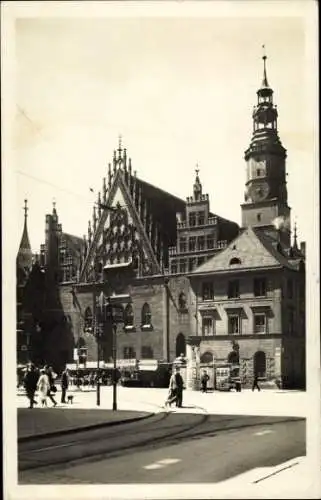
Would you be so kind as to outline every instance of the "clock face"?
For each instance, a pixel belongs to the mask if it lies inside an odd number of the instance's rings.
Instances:
[[[249,193],[251,198],[253,202],[256,202],[265,200],[269,193],[269,186],[267,182],[256,182],[252,184],[252,185],[249,189]]]

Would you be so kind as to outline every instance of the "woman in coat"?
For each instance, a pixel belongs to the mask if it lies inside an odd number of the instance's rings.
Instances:
[[[40,400],[42,404],[42,406],[47,406],[47,400],[48,392],[50,388],[50,385],[48,376],[45,371],[46,370],[41,370],[40,372],[40,376],[37,384],[37,388]]]

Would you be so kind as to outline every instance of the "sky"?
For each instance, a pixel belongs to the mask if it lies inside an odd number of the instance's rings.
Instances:
[[[279,112],[278,127],[281,140],[288,153],[287,164],[288,200],[292,210],[292,221],[297,220],[299,240],[307,240],[311,224],[312,212],[307,205],[313,197],[315,170],[313,106],[307,80],[307,64],[306,25],[303,17],[284,16],[275,9],[273,18],[266,15],[263,7],[240,17],[238,8],[223,18],[215,7],[211,16],[201,15],[191,16],[182,8],[179,16],[161,17],[157,15],[120,17],[104,16],[84,18],[70,17],[34,17],[17,19],[15,27],[16,81],[14,131],[14,174],[16,190],[16,209],[15,239],[17,249],[22,234],[24,198],[29,199],[28,228],[32,249],[37,252],[44,241],[45,215],[51,212],[54,200],[63,230],[79,236],[86,234],[96,196],[88,189],[99,191],[120,134],[138,177],[183,199],[191,195],[197,163],[204,192],[209,194],[211,211],[241,224],[241,204],[244,200],[245,170],[244,152],[249,145],[252,133],[252,111],[263,75],[262,44],[266,46],[268,80],[274,91],[274,100]]]

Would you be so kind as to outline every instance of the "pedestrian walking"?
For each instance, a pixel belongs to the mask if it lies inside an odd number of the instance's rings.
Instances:
[[[48,392],[50,389],[50,385],[48,376],[43,368],[41,371],[40,369],[40,376],[37,383],[37,388],[40,401],[42,405],[42,407],[47,407],[47,402]]]
[[[176,401],[177,397],[177,386],[176,381],[175,372],[173,372],[170,378],[169,385],[169,391],[168,396],[165,402],[165,407],[169,406],[170,408],[171,406],[171,404]]]
[[[54,398],[52,394],[57,392],[57,389],[54,383],[55,377],[56,379],[56,375],[53,371],[52,367],[50,366],[48,367],[46,367],[45,371],[48,377],[49,381],[49,389],[47,393],[47,395],[52,402],[54,407],[57,406],[57,403]]]
[[[64,368],[66,369],[62,372],[61,381],[61,390],[62,388],[61,397],[61,403],[66,403],[66,393],[68,389],[69,385],[69,372],[67,368]]]
[[[182,376],[181,376],[179,367],[176,367],[176,371],[175,375],[176,385],[177,386],[176,391],[177,396],[176,401],[176,406],[178,407],[182,407],[183,396],[184,382]]]
[[[29,403],[29,408],[33,408],[34,404],[37,404],[37,401],[35,399],[35,393],[37,388],[37,384],[39,376],[38,372],[36,369],[35,365],[33,363],[29,363],[27,369],[27,371],[24,378],[24,385],[26,392],[28,400],[29,398],[30,405]]]
[[[258,376],[259,375],[255,374],[253,380],[252,390],[253,392],[255,388],[257,388],[259,392],[261,390],[258,384]]]
[[[201,391],[204,393],[208,392],[207,391],[207,384],[209,379],[209,375],[207,374],[206,370],[205,370],[202,375],[201,380]]]

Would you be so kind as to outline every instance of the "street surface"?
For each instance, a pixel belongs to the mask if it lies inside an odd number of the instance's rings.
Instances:
[[[222,415],[182,413],[178,410],[173,412],[160,412],[145,420],[104,428],[87,430],[63,436],[45,437],[18,444],[19,484],[72,484],[85,483],[89,484],[144,483],[172,483],[219,482],[243,473],[254,468],[275,466],[296,457],[305,455],[305,420],[293,417],[274,417]],[[53,412],[66,410],[47,409]]]

